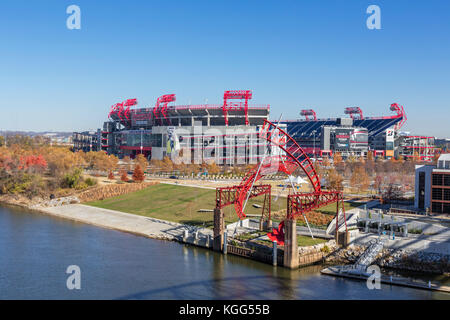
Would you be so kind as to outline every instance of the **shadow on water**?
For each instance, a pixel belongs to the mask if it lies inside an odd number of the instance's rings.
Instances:
[[[118,299],[224,299],[294,299],[298,298],[298,280],[305,276],[307,277],[317,273],[321,270],[322,266],[313,266],[293,271],[279,267],[273,267],[269,265],[240,257],[231,255],[224,255],[200,248],[188,246],[184,246],[183,250],[185,254],[197,256],[203,254],[211,265],[208,267],[212,270],[211,279],[190,282],[154,289],[147,290],[119,297]],[[244,268],[258,275],[235,276],[227,276],[228,271],[233,265],[240,269]]]

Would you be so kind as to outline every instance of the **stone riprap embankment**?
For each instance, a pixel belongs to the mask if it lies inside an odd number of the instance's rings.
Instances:
[[[450,256],[443,254],[419,251],[384,248],[377,256],[374,264],[383,267],[394,269],[429,273],[442,274],[450,272]],[[332,254],[328,255],[325,261],[330,264],[354,264],[362,254],[368,247],[364,245],[352,245],[346,248],[332,248],[336,250]]]

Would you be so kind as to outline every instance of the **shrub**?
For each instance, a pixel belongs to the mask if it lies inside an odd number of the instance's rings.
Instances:
[[[85,184],[90,187],[91,186],[97,185],[97,180],[89,177],[90,178],[86,178],[84,181]]]
[[[82,170],[79,168],[77,168],[72,171],[72,172],[65,174],[63,178],[61,183],[61,187],[66,188],[76,188],[78,184],[82,181],[81,176]]]
[[[84,182],[81,182],[77,184],[74,188],[77,190],[80,190],[85,189],[89,186]]]
[[[408,232],[412,234],[421,234],[422,232],[422,230],[418,229],[411,228],[413,229],[409,229]]]
[[[326,245],[324,245],[320,250],[321,252],[328,253],[330,252],[330,248]]]

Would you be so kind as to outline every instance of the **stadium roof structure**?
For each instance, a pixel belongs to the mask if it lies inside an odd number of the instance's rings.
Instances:
[[[369,137],[374,137],[382,133],[387,129],[394,126],[399,129],[406,119],[406,115],[402,106],[395,103],[391,105],[391,110],[396,112],[397,114],[391,116],[377,117],[369,117],[353,118],[353,126],[367,128]],[[281,123],[287,124],[287,131],[289,135],[295,139],[302,138],[308,138],[318,134],[323,126],[339,126],[339,118],[328,118],[326,119],[315,119],[317,120],[307,119],[289,120],[281,121]]]

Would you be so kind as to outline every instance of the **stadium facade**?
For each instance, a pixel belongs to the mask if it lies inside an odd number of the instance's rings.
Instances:
[[[250,105],[249,100],[253,97],[250,90],[225,91],[222,104],[182,105],[169,105],[177,101],[174,94],[164,95],[158,98],[155,106],[148,108],[135,108],[138,99],[129,99],[113,105],[103,128],[93,132],[75,132],[73,136],[74,150],[93,151],[103,150],[120,158],[127,156],[133,157],[141,153],[150,159],[160,160],[175,153],[184,157],[185,161],[206,162],[211,160],[219,164],[249,164],[258,162],[267,148],[267,143],[258,137],[265,119],[269,119],[270,105]],[[310,156],[317,157],[330,156],[339,151],[345,157],[352,155],[366,156],[368,152],[381,157],[407,157],[418,156],[423,160],[430,160],[434,154],[434,139],[430,137],[411,136],[402,134],[400,130],[407,118],[403,106],[393,103],[390,108],[394,115],[379,117],[364,117],[360,107],[345,108],[345,113],[350,116],[343,118],[317,119],[315,111],[311,109],[301,111],[302,119],[281,121],[279,125],[289,133]]]

